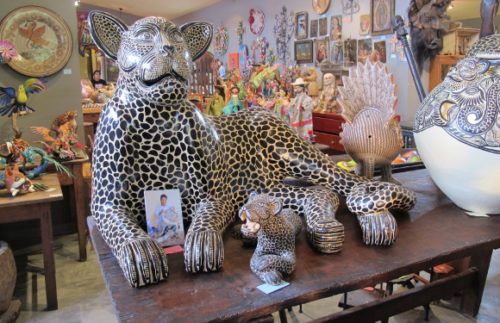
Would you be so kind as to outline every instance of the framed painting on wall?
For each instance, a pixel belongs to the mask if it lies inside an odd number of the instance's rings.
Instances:
[[[300,40],[301,39],[306,39],[308,36],[308,13],[304,11],[295,14],[295,21],[296,39]]]
[[[368,35],[370,32],[370,15],[366,14],[367,15],[360,15],[360,35],[363,36]]]
[[[19,59],[12,60],[8,64],[12,69],[21,74],[32,77],[42,77],[54,74],[61,70],[69,60],[72,53],[72,36],[69,28],[64,19],[54,12],[43,7],[30,5],[15,9],[6,15],[0,23],[0,39],[10,40],[15,46],[19,55]]]
[[[357,61],[357,40],[355,39],[348,39],[344,41],[344,66],[349,67],[355,65]]]
[[[316,39],[315,41],[314,50],[315,48],[315,53],[314,57],[315,65],[318,66],[324,61],[328,60],[329,56],[329,42],[328,38],[323,38],[325,39]]]
[[[310,29],[310,38],[314,38],[318,36],[318,21],[316,18],[315,20],[311,20]]]
[[[371,19],[371,34],[376,35],[389,34],[393,32],[391,21],[394,16],[395,8],[395,0],[371,0],[371,13],[370,11]]]
[[[237,52],[233,52],[228,54],[228,66],[229,70],[238,69],[239,69],[239,53]]]
[[[373,47],[374,52],[378,57],[379,61],[383,63],[386,63],[387,59],[386,48],[386,44],[385,40],[381,41],[374,42]]]
[[[342,38],[342,15],[337,15],[335,16],[331,16],[331,20],[330,27],[331,28],[330,33],[330,39],[334,41],[340,41]]]
[[[294,48],[295,60],[297,64],[310,63],[314,62],[313,61],[313,41],[311,40],[304,40],[300,41],[296,41],[294,44]]]
[[[319,19],[319,36],[324,36],[328,35],[328,18],[326,17]]]
[[[343,50],[344,45],[342,41],[334,41],[329,43],[331,43],[331,51],[330,49],[331,55],[331,62],[336,65],[343,65],[344,61],[344,48]]]
[[[367,61],[369,57],[372,52],[372,40],[373,39],[370,38],[366,39],[362,39],[358,40],[358,51],[357,60],[358,62],[363,64]]]

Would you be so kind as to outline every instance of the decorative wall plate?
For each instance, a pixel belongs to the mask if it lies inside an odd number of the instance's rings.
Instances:
[[[8,64],[12,69],[21,74],[32,77],[41,77],[51,75],[62,69],[68,61],[72,52],[72,39],[70,29],[62,17],[52,11],[42,7],[30,5],[18,8],[7,14],[0,23],[0,39],[6,39],[12,42],[16,47],[18,54],[18,59],[10,61]]]
[[[314,11],[318,14],[322,14],[326,12],[329,8],[331,0],[312,0],[312,4]]]
[[[260,35],[262,32],[264,28],[265,24],[265,15],[263,11],[259,9],[252,9],[254,8],[250,9],[248,21],[249,21],[250,29],[251,32],[256,35]]]

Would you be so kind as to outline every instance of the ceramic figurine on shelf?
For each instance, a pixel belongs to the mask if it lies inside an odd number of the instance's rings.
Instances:
[[[206,118],[187,98],[192,61],[200,57],[210,46],[213,29],[210,24],[198,22],[189,23],[179,27],[162,17],[145,17],[128,26],[110,14],[93,10],[89,14],[89,24],[94,43],[108,56],[117,60],[120,71],[116,92],[103,108],[93,150],[92,214],[104,239],[115,256],[128,282],[135,287],[157,283],[167,278],[168,270],[167,259],[163,249],[145,232],[145,219],[144,190],[155,190],[176,187],[181,193],[184,219],[189,225],[184,246],[185,270],[191,273],[216,271],[222,268],[224,256],[223,232],[235,218],[235,211],[243,205],[251,191],[265,191],[272,196],[288,196],[282,206],[297,209],[306,220],[309,240],[314,248],[327,253],[339,252],[341,246],[330,243],[344,236],[343,225],[334,219],[339,200],[337,193],[349,199],[348,207],[358,214],[366,215],[367,224],[362,227],[377,235],[367,244],[376,244],[392,237],[379,224],[390,220],[388,205],[407,210],[414,206],[415,194],[404,188],[391,184],[384,186],[360,176],[349,174],[337,167],[333,161],[297,135],[295,131],[269,111],[261,108],[248,109],[219,118]],[[285,185],[284,179],[290,176],[314,183],[316,187],[296,187]],[[371,192],[366,199],[362,193]]]
[[[296,130],[300,137],[308,141],[312,140],[313,129],[312,112],[314,107],[313,104],[313,100],[306,93],[305,88],[308,84],[301,78],[297,78],[292,85],[294,89],[295,97],[291,101],[289,107],[290,124],[292,128]]]
[[[242,221],[246,221],[241,228],[243,236],[250,234],[257,237],[257,245],[250,262],[250,268],[260,279],[266,283],[273,285],[278,285],[282,283],[283,275],[289,275],[295,270],[295,243],[296,237],[301,230],[302,222],[298,214],[291,209],[282,209],[283,204],[279,198],[273,197],[266,194],[257,195],[256,193],[251,193],[249,200],[239,211],[239,216]]]
[[[216,116],[220,116],[224,113],[222,111],[224,107],[224,98],[220,93],[220,92],[217,88],[214,93],[214,95],[208,102],[205,112],[208,115]]]
[[[340,96],[338,102],[341,108],[341,115],[346,121],[343,125],[343,130],[340,134],[342,143],[346,151],[360,166],[357,172],[369,178],[373,177],[375,167],[380,167],[382,171],[382,181],[396,181],[392,176],[391,162],[398,154],[403,144],[400,126],[397,113],[396,85],[391,74],[383,63],[377,63],[373,64],[368,61],[364,64],[358,63],[357,67],[350,70],[349,77],[343,77],[343,86],[338,88]]]
[[[231,92],[233,87],[237,87],[238,89],[238,99],[243,103],[245,102],[247,95],[244,83],[237,69],[235,69],[230,72],[229,77],[227,82],[225,82],[225,97],[226,99],[225,104],[228,104],[229,101],[232,96]]]
[[[280,88],[277,93],[275,99],[274,111],[277,116],[286,123],[289,124],[290,120],[288,111],[290,102],[284,88]]]
[[[318,103],[315,110],[316,112],[325,113],[338,113],[340,112],[336,101],[337,93],[336,79],[334,75],[330,73],[327,73],[324,75],[323,88],[318,98]]]
[[[77,135],[77,123],[76,119],[77,115],[77,111],[68,111],[58,116],[53,122],[50,129],[43,127],[31,127],[32,132],[41,135],[43,140],[41,142],[48,153],[55,156],[60,160],[75,160],[85,147],[85,146],[79,142]]]
[[[227,115],[238,112],[243,110],[243,103],[240,101],[239,96],[239,89],[236,85],[231,88],[231,96],[228,103],[226,105],[222,110],[223,115]]]
[[[312,67],[311,67],[307,69],[307,72],[302,75],[302,79],[308,84],[307,89],[307,94],[311,97],[317,97],[319,94],[319,88],[317,82],[318,75],[317,74],[316,68]]]

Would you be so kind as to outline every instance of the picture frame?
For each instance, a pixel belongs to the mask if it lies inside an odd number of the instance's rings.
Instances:
[[[358,53],[357,46],[357,40],[355,39],[346,39],[344,42],[344,66],[346,67],[350,67],[355,65],[357,61],[357,51]]]
[[[312,63],[313,61],[313,49],[314,47],[313,40],[303,40],[299,41],[295,41],[294,46],[294,58],[297,64]]]
[[[361,36],[365,36],[370,34],[371,20],[371,16],[368,14],[363,14],[365,15],[360,15],[360,26],[359,33]]]
[[[343,16],[341,15],[334,15],[336,16],[331,16],[330,27],[330,40],[334,41],[338,41],[342,40],[342,26],[343,20],[342,22]]]
[[[358,42],[358,63],[365,64],[373,50],[373,42],[371,38],[368,38],[364,39],[359,39]]]
[[[384,40],[380,41],[377,41],[373,43],[373,49],[374,53],[376,50],[380,62],[385,63],[387,62],[387,56],[386,41]]]
[[[311,19],[310,28],[310,38],[314,38],[318,37],[318,20],[316,19],[312,20]]]
[[[159,243],[163,247],[183,244],[185,237],[183,225],[182,208],[182,203],[179,189],[167,189],[165,190],[148,190],[144,191],[147,231],[149,235]]]
[[[324,17],[319,19],[319,36],[324,36],[328,35],[328,18],[326,17]]]
[[[306,39],[308,36],[308,22],[309,24],[308,18],[308,14],[306,11],[302,11],[295,14],[295,32],[296,38],[297,40]]]
[[[228,66],[229,70],[231,70],[235,69],[239,70],[239,61],[240,61],[238,52],[233,52],[228,54]]]
[[[64,19],[56,13],[46,8],[39,6],[29,5],[14,9],[3,18],[0,23],[0,39],[10,40],[14,45],[21,59],[14,59],[8,63],[9,67],[20,74],[31,77],[45,77],[56,73],[63,69],[71,57],[73,46],[72,35],[69,27]]]
[[[343,65],[344,63],[344,43],[341,41],[330,41],[330,57],[331,55],[330,61],[335,65]]]
[[[330,56],[329,40],[328,37],[320,39],[316,39],[314,42],[314,61],[316,66],[318,66],[323,62],[328,60]]]
[[[314,11],[318,14],[322,14],[326,12],[329,8],[331,1],[332,0],[312,0],[312,6]]]
[[[395,14],[395,0],[370,0],[370,23],[371,35],[377,35],[392,34],[393,30],[391,21]]]

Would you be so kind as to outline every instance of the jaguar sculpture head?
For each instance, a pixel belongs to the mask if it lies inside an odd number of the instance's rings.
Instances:
[[[253,235],[258,233],[262,226],[263,226],[274,216],[278,216],[282,210],[282,203],[280,199],[266,194],[259,194],[252,192],[247,203],[243,206],[241,208],[239,212],[239,216],[242,221],[247,221],[242,225],[242,230],[247,234]]]
[[[92,10],[89,14],[89,22],[92,37],[98,48],[102,50],[105,55],[117,61],[120,70],[119,83],[126,83],[128,90],[132,89],[135,94],[153,103],[163,104],[185,99],[191,74],[192,62],[201,56],[207,49],[211,42],[213,31],[212,25],[200,22],[189,23],[179,27],[162,17],[148,17],[138,20],[132,26],[127,26],[117,18],[104,12]]]

